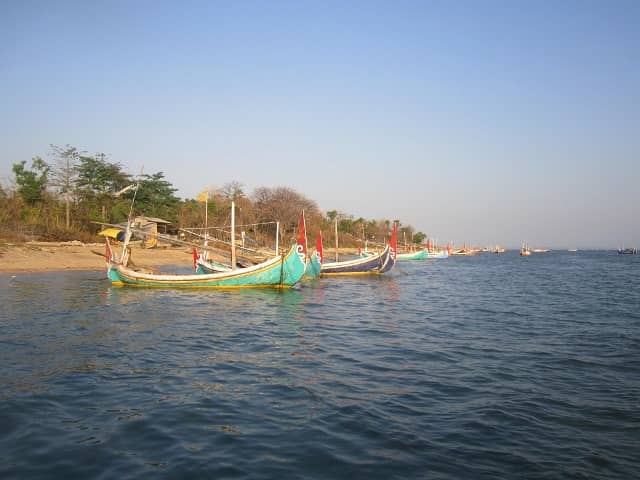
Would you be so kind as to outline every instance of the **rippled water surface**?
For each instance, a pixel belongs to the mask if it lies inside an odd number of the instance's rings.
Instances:
[[[380,478],[504,479],[525,478],[639,478],[640,459],[640,257],[605,252],[551,253],[524,258],[510,253],[402,264],[389,277],[320,279],[291,290],[183,291],[110,288],[103,271],[0,275],[0,478]]]

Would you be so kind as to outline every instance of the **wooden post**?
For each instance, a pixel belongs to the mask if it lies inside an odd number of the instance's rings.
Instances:
[[[338,262],[338,217],[336,214],[335,223],[335,243],[336,247],[335,256],[335,261]]]
[[[205,192],[205,223],[204,242],[204,246],[207,247],[208,245],[208,204],[209,192],[207,189]]]
[[[236,261],[235,238],[235,203],[233,200],[231,203],[231,269],[234,270],[236,269]]]

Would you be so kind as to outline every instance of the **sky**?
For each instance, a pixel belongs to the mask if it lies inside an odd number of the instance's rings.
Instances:
[[[526,240],[532,248],[615,248],[640,244],[640,2],[635,0],[445,1],[164,1],[142,0],[66,1],[0,0],[0,184],[11,185],[13,164],[37,156],[50,160],[50,145],[71,145],[89,153],[103,153],[129,173],[164,173],[181,198],[193,198],[205,188],[238,181],[249,195],[256,187],[288,186],[316,202],[322,211],[334,210],[366,219],[396,219],[443,242],[516,247]]]

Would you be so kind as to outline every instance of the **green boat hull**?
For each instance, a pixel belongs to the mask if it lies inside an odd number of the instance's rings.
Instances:
[[[410,253],[397,254],[397,260],[399,261],[416,260],[423,260],[428,258],[428,251],[425,249],[419,251]]]
[[[303,278],[308,279],[313,279],[319,277],[322,265],[321,265],[318,253],[314,252],[310,257],[310,259],[307,263],[305,271]]]
[[[108,277],[114,286],[154,287],[179,288],[288,288],[299,282],[305,272],[305,263],[296,250],[295,244],[285,256],[278,256],[255,266],[233,270],[229,272],[220,272],[209,274],[191,274],[187,275],[171,274],[154,274],[138,272],[117,263],[111,263],[108,269]]]

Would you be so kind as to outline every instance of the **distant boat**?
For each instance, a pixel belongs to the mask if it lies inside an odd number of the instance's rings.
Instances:
[[[546,253],[550,251],[549,249],[534,249],[533,248],[532,253]]]
[[[454,250],[450,252],[451,255],[462,256],[468,256],[475,255],[479,251],[475,249],[470,249],[466,247],[465,243],[461,249]]]
[[[635,248],[619,248],[618,250],[618,254],[637,254],[637,249]]]
[[[577,249],[568,249],[568,252],[574,253],[578,251]]]
[[[331,262],[322,264],[320,272],[321,277],[340,275],[361,275],[382,274],[387,272],[392,269],[396,261],[397,249],[397,228],[394,222],[390,243],[386,245],[383,251],[366,257],[359,257],[353,260]]]
[[[414,252],[399,253],[395,256],[397,261],[415,260],[425,260],[431,257],[431,253],[426,250],[418,250]],[[368,251],[361,251],[358,256],[361,258],[369,258],[379,254],[370,250]]]
[[[415,252],[397,254],[396,258],[400,261],[411,260],[423,260],[428,258],[429,253],[426,248]]]
[[[434,245],[432,245],[430,239],[427,240],[425,247],[428,252],[427,259],[433,260],[434,259],[443,259],[448,258],[451,250],[449,244],[445,250]]]
[[[427,259],[444,259],[449,257],[449,254],[447,250],[442,250],[438,251],[430,251],[428,256]]]
[[[527,242],[523,243],[522,247],[520,251],[520,256],[530,256],[532,252],[531,251],[526,243]]]

